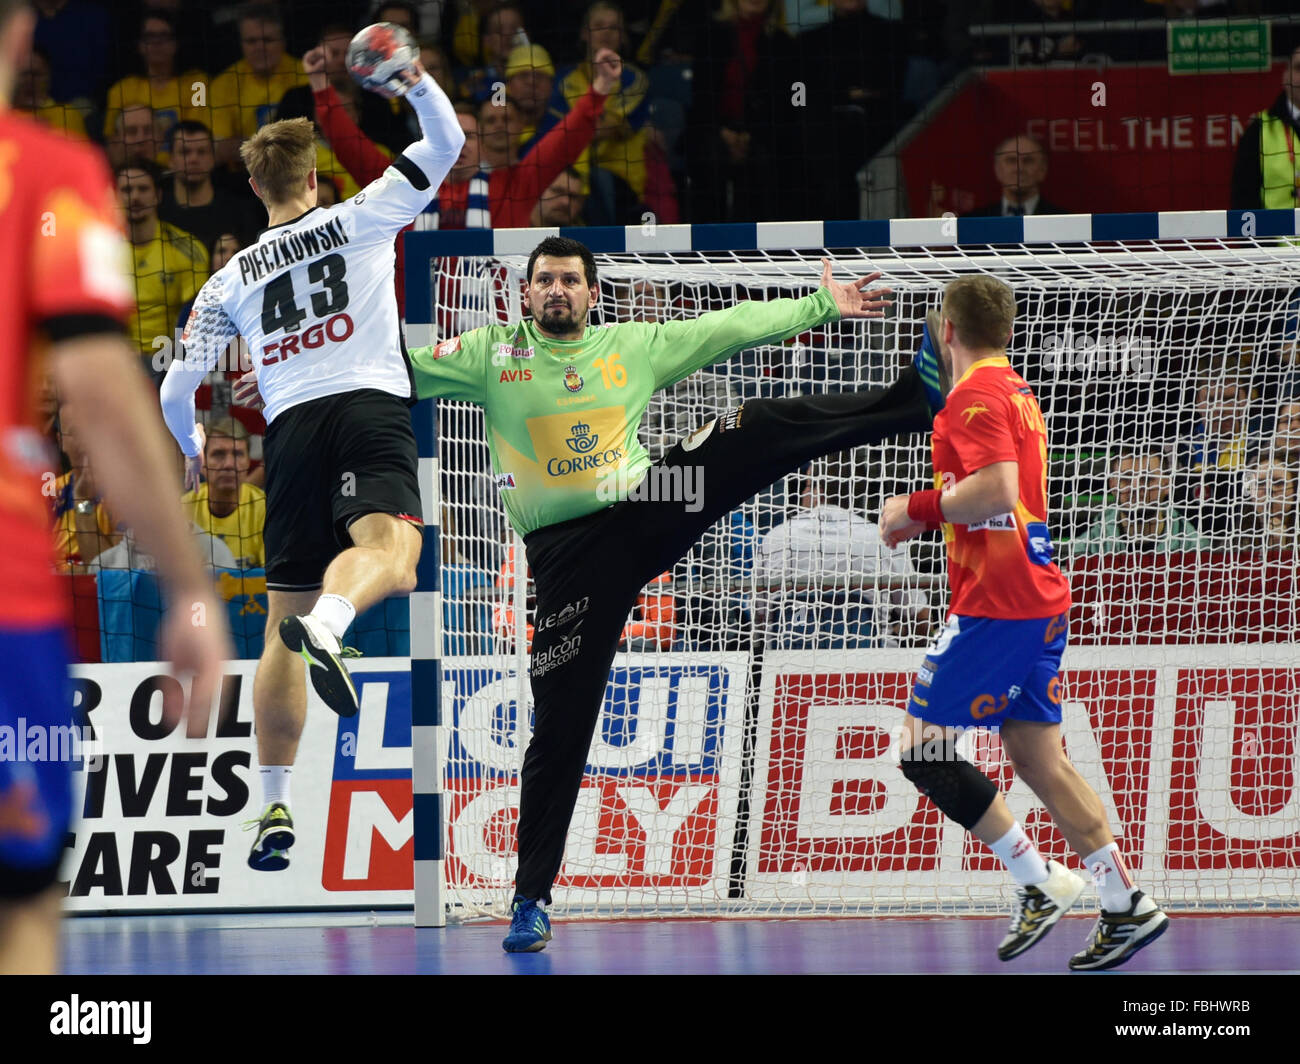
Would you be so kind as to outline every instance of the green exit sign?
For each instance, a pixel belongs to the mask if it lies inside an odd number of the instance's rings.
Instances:
[[[1261,71],[1269,69],[1271,48],[1271,23],[1266,20],[1219,20],[1187,21],[1172,21],[1167,24],[1169,74],[1193,74]]]

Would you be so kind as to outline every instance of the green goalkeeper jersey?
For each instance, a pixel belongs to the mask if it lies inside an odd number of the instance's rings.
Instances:
[[[418,397],[466,401],[483,406],[494,474],[510,521],[521,534],[591,513],[629,496],[652,464],[636,433],[653,392],[669,387],[703,367],[754,346],[776,342],[840,317],[833,296],[825,288],[803,298],[741,303],[688,320],[657,323],[625,323],[587,328],[580,340],[560,341],[543,337],[530,319],[517,325],[494,325],[476,329],[433,346],[410,351]]]

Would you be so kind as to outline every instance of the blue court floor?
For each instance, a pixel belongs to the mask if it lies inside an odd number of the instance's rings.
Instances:
[[[703,919],[556,922],[554,941],[538,955],[505,955],[500,948],[505,922],[461,924],[441,929],[414,929],[408,912],[166,916],[76,917],[64,922],[64,971],[69,974],[690,974],[1063,974],[1069,956],[1083,946],[1093,919],[1067,916],[1036,948],[1010,964],[998,962],[994,950],[1006,927],[1003,918]],[[1133,974],[1292,973],[1300,971],[1300,915],[1174,916],[1166,934],[1119,970]]]

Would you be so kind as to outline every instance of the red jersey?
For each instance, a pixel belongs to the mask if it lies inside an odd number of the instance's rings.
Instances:
[[[976,361],[953,387],[942,410],[934,419],[932,446],[936,488],[950,488],[977,470],[998,462],[1015,461],[1019,464],[1019,496],[1015,511],[969,526],[946,523],[942,526],[948,551],[952,614],[1001,619],[1028,619],[1054,616],[1068,611],[1071,602],[1068,582],[1051,558],[1051,542],[1046,523],[1046,431],[1042,413],[1029,387],[1003,355]]]
[[[59,473],[57,458],[38,425],[38,404],[48,341],[122,329],[133,302],[126,271],[129,260],[119,221],[115,190],[105,162],[92,146],[75,142],[26,117],[0,109],[0,545],[0,628],[37,628],[66,621],[71,599],[53,571],[54,557],[51,508],[54,482]]]

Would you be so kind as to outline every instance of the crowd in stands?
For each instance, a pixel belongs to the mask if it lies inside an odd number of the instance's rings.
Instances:
[[[368,145],[391,158],[416,134],[410,110],[360,90],[344,69],[347,42],[363,23],[380,19],[404,25],[419,40],[423,63],[475,122],[478,158],[472,174],[525,163],[590,90],[594,52],[610,47],[624,60],[621,83],[605,102],[594,133],[570,163],[582,184],[582,224],[639,224],[647,212],[663,223],[803,219],[814,202],[821,218],[858,216],[857,171],[963,68],[972,64],[1082,62],[1097,56],[1126,61],[1163,58],[1163,32],[1061,33],[1053,25],[1100,20],[1138,25],[1152,19],[1291,12],[1284,0],[978,0],[967,4],[944,0],[596,0],[440,0],[379,4],[333,0],[233,4],[210,0],[146,0],[111,4],[91,0],[38,0],[37,44],[17,89],[15,105],[72,134],[101,142],[114,165],[151,159],[171,174],[200,164],[174,159],[178,128],[196,139],[201,124],[212,139],[214,189],[256,206],[239,172],[238,143],[274,117],[320,117],[303,58],[317,49],[335,103]],[[1049,162],[1042,145],[1005,129],[994,151],[1000,184],[1015,187],[1007,172],[1034,170],[1024,181],[1041,185]],[[339,130],[321,125],[319,170],[343,197],[354,194],[362,177],[339,156]],[[541,192],[525,184],[486,217],[439,219],[442,228],[530,219]],[[990,24],[1042,24],[1044,38],[973,35],[970,28]],[[1234,181],[1234,199],[1260,193],[1246,159]],[[1293,117],[1280,97],[1274,108],[1283,125]],[[1246,139],[1272,135],[1263,121]],[[210,206],[211,189],[194,206]]]
[[[13,105],[72,136],[101,144],[116,179],[138,302],[128,330],[148,372],[161,379],[198,288],[266,225],[238,157],[238,144],[268,121],[302,115],[317,125],[320,206],[354,196],[419,134],[409,107],[362,91],[346,70],[346,46],[357,29],[373,20],[399,23],[419,41],[421,61],[454,101],[467,139],[461,156],[416,229],[855,218],[861,209],[857,173],[966,66],[1163,58],[1163,31],[1068,31],[1057,23],[1292,13],[1286,0],[925,0],[517,0],[423,0],[389,3],[325,0],[233,4],[211,0],[39,0],[36,45],[17,83]],[[1274,417],[1258,419],[1259,393],[1218,376],[1204,380],[1192,433],[1175,447],[1119,448],[1106,456],[1091,521],[1062,538],[1067,555],[1210,549],[1231,537],[1265,548],[1289,546],[1295,538],[1300,391],[1276,397]],[[838,500],[813,470],[792,498],[772,497],[772,524],[759,528],[742,516],[707,536],[688,564],[726,576],[829,573],[845,579],[893,573],[895,591],[831,603],[848,647],[864,631],[871,646],[924,638],[932,618],[922,592],[898,590],[912,570],[908,553],[883,550],[857,501]],[[215,568],[255,569],[262,565],[261,415],[231,402],[231,385],[250,364],[238,343],[196,398],[208,429],[204,485],[185,500]],[[69,573],[134,557],[128,535],[99,502],[93,472],[73,437],[59,431],[56,400],[49,400],[49,427],[64,452],[64,471],[52,489],[59,556]],[[1232,184],[1232,207],[1294,207],[1296,181],[1260,156],[1300,131],[1300,49],[1294,50],[1277,97],[1241,137]],[[1003,195],[970,215],[1037,215],[1089,210],[1088,203],[1053,203],[1049,151],[1040,140],[1014,130],[989,130],[989,166]],[[649,410],[643,431],[652,454],[743,394],[706,371],[683,382]],[[628,630],[628,646],[673,644],[684,627],[707,628],[690,603],[651,589]],[[608,294],[614,320],[656,320],[683,312],[664,285],[640,282]],[[776,594],[745,606],[778,645],[796,646],[806,600]],[[466,550],[506,594],[515,572],[501,527],[462,529],[486,549]],[[1044,32],[1007,37],[970,34],[979,23],[1040,23]],[[594,84],[594,58],[605,48],[622,58],[617,84]],[[491,625],[502,639],[514,626],[507,612]],[[445,557],[465,561],[448,535]],[[405,291],[399,240],[397,298]]]

